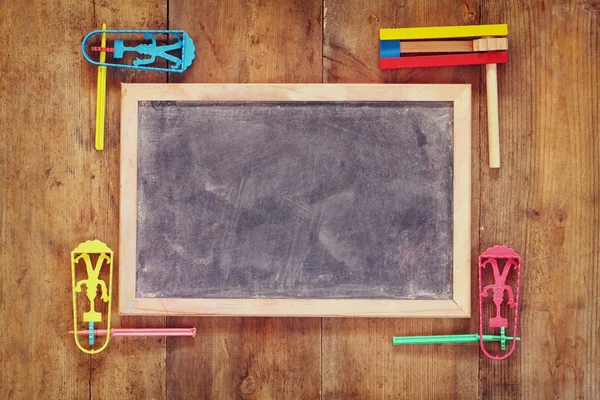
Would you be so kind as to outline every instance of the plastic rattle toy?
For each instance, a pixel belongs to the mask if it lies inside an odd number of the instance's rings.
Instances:
[[[195,57],[195,47],[191,38],[183,30],[96,30],[87,34],[82,41],[82,53],[86,60],[94,65],[112,67],[182,73],[192,64]],[[113,47],[97,46],[91,46],[91,52],[104,53],[112,59],[110,62],[101,59],[93,60],[88,53],[88,43],[95,35],[103,35],[112,36],[117,35],[121,38],[113,40]],[[125,38],[132,41],[143,34],[143,39],[150,42],[134,45],[126,45]],[[160,43],[156,40],[158,35],[165,35],[168,43]],[[125,62],[129,53],[137,56],[131,63]],[[159,61],[167,61],[167,67],[156,66]]]
[[[82,321],[88,323],[88,328],[89,348],[83,347],[79,339],[79,335],[74,334],[75,342],[80,350],[88,354],[95,354],[100,352],[105,349],[109,342],[110,336],[108,336],[100,348],[93,348],[95,341],[95,333],[94,335],[95,324],[103,321],[103,314],[95,310],[95,300],[98,295],[98,287],[100,290],[100,295],[101,301],[107,304],[106,330],[110,330],[111,300],[112,292],[113,257],[113,251],[105,244],[97,239],[79,244],[71,253],[72,288],[74,331],[78,331],[78,312],[77,301],[78,293],[82,292],[84,285],[86,296],[89,302],[89,311],[84,312],[82,316]],[[76,268],[80,265],[82,260],[86,271],[86,278],[76,282]],[[104,265],[109,268],[109,278],[108,287],[104,280],[100,279],[100,274]],[[94,265],[92,260],[92,256],[97,257]]]

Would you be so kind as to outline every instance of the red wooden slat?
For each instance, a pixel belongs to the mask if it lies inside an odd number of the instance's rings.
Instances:
[[[422,56],[416,56],[392,58],[386,58],[380,59],[380,67],[382,70],[389,69],[416,68],[454,66],[507,63],[508,59],[508,52],[486,52],[484,53],[452,54],[448,55]]]

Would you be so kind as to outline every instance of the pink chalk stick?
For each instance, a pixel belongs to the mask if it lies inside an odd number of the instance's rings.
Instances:
[[[196,327],[191,328],[118,328],[110,329],[110,336],[135,336],[139,337],[144,336],[188,336],[195,337],[196,333]],[[107,330],[94,330],[95,336],[107,336]],[[89,330],[81,330],[76,333],[79,335],[85,336],[89,335]],[[73,330],[68,333],[73,334]]]

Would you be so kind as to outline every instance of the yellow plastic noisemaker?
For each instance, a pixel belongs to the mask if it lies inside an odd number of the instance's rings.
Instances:
[[[111,325],[111,307],[112,287],[113,265],[113,251],[105,244],[98,240],[82,242],[71,252],[72,286],[74,327],[74,335],[75,341],[79,349],[88,354],[97,354],[106,348],[111,335],[107,335],[105,341],[101,347],[96,349],[92,348],[94,341],[94,324],[98,322],[102,322],[102,314],[94,309],[94,303],[95,299],[98,294],[98,287],[100,287],[101,293],[101,301],[108,303],[107,314],[107,325],[105,329],[110,331]],[[77,304],[77,293],[81,293],[83,284],[86,286],[86,295],[90,303],[90,307],[89,311],[83,313],[83,322],[87,322],[89,327],[89,340],[90,348],[87,349],[82,346],[77,335],[78,327]],[[87,274],[87,278],[76,282],[76,275],[75,270],[81,259],[83,259]],[[100,279],[100,273],[104,264],[109,266],[109,277],[108,288],[104,280]],[[91,255],[97,255],[96,265],[92,265]]]

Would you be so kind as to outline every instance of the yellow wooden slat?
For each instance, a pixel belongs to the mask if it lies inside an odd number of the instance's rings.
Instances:
[[[402,28],[380,29],[380,40],[406,40],[429,39],[455,38],[466,37],[505,36],[509,33],[507,24],[497,24],[493,25],[452,26],[434,27]]]

